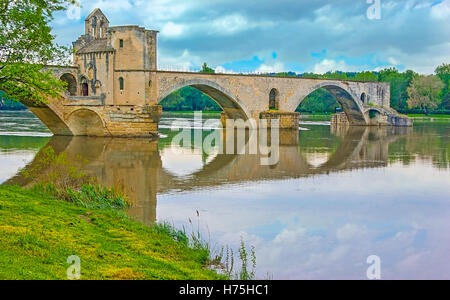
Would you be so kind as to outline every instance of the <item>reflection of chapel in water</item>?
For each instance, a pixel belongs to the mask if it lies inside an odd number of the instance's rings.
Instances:
[[[170,145],[170,142],[149,141],[140,139],[119,139],[75,137],[53,137],[47,146],[52,146],[56,153],[65,152],[69,159],[80,156],[89,161],[83,167],[89,174],[95,176],[101,184],[120,188],[124,191],[133,205],[129,212],[132,217],[148,225],[156,220],[157,193],[191,190],[234,183],[304,177],[361,168],[385,167],[388,162],[388,146],[401,135],[408,134],[408,128],[371,128],[355,127],[348,129],[332,129],[332,135],[341,141],[326,153],[328,159],[320,164],[315,164],[308,161],[308,153],[316,153],[320,149],[299,143],[299,132],[290,130],[280,132],[279,163],[273,166],[261,166],[259,155],[233,155],[217,154],[205,165],[188,176],[177,177],[163,164],[159,144]],[[10,180],[8,184],[31,184],[25,179],[18,176]],[[187,160],[192,160],[187,151]]]

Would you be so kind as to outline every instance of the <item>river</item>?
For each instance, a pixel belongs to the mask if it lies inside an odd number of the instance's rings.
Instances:
[[[314,122],[301,123],[299,132],[280,133],[279,162],[274,165],[261,165],[259,155],[226,155],[219,152],[206,153],[200,149],[173,144],[177,132],[172,132],[169,125],[174,119],[165,119],[161,122],[161,140],[52,137],[49,131],[30,112],[0,112],[0,183],[30,185],[19,173],[20,169],[32,167],[36,156],[45,146],[52,146],[57,153],[66,152],[69,158],[82,157],[88,161],[81,167],[104,185],[122,187],[133,204],[128,212],[132,218],[145,224],[151,224],[156,221],[167,221],[180,228],[185,227],[188,232],[199,229],[217,251],[222,244],[238,249],[241,238],[256,249],[258,278],[265,278],[267,272],[273,279],[366,279],[367,258],[373,254],[381,259],[381,274],[383,279],[450,279],[450,122],[416,122],[414,128],[352,128],[348,130],[333,130],[326,123]]]

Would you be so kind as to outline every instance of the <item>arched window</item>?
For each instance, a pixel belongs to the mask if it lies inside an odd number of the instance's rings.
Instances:
[[[97,18],[95,15],[92,19],[92,34],[95,38],[96,36],[96,30],[97,22]]]
[[[363,103],[364,104],[365,104],[367,100],[367,96],[366,93],[363,92],[361,95],[361,100]]]
[[[269,100],[269,109],[272,110],[278,110],[279,108],[279,94],[278,90],[274,88],[270,91]]]
[[[76,96],[77,94],[77,83],[75,78],[72,74],[66,73],[67,74],[63,74],[60,78],[60,80],[66,82],[67,86],[67,92],[72,96]]]
[[[119,86],[121,91],[125,90],[124,89],[124,80],[121,76],[119,79]]]
[[[84,76],[81,81],[81,95],[84,96],[89,96],[89,86],[88,81]]]

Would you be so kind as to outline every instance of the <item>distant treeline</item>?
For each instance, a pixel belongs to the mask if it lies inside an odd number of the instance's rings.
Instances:
[[[11,100],[7,98],[4,92],[0,91],[0,110],[25,110],[26,108],[24,105],[19,102]]]

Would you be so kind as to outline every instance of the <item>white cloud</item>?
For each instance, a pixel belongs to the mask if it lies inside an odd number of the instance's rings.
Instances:
[[[242,16],[238,14],[232,14],[234,15],[225,16],[216,20],[212,23],[212,29],[216,32],[226,34],[233,34],[240,31],[244,30],[249,27],[247,26],[249,25],[247,20]]]
[[[336,235],[339,240],[344,241],[351,240],[357,238],[361,238],[365,235],[367,234],[367,228],[364,226],[362,226],[354,224],[348,224],[338,229]]]
[[[330,71],[357,71],[359,67],[353,66],[348,66],[344,60],[340,60],[338,61],[330,59],[324,59],[319,63],[314,66],[313,71],[313,72],[318,74],[322,74],[326,73]]]
[[[215,72],[217,73],[224,74],[232,74],[236,73],[234,71],[225,69],[223,66],[218,66],[215,68]]]
[[[158,65],[159,69],[165,70],[178,71],[189,71],[197,66],[201,65],[202,61],[200,58],[192,54],[191,54],[189,50],[185,49],[181,54],[174,53],[170,55],[165,55],[163,54],[159,56],[159,60]]]
[[[256,71],[258,73],[273,73],[285,71],[285,67],[283,63],[277,62],[273,63],[275,64],[263,64],[258,67]]]
[[[168,37],[176,37],[180,36],[183,32],[184,30],[184,26],[182,25],[174,24],[173,22],[169,22],[162,28],[161,33],[162,35]]]
[[[445,21],[448,27],[448,23],[450,16],[450,0],[444,0],[443,2],[432,7],[431,12],[431,16],[436,19],[443,20]]]

